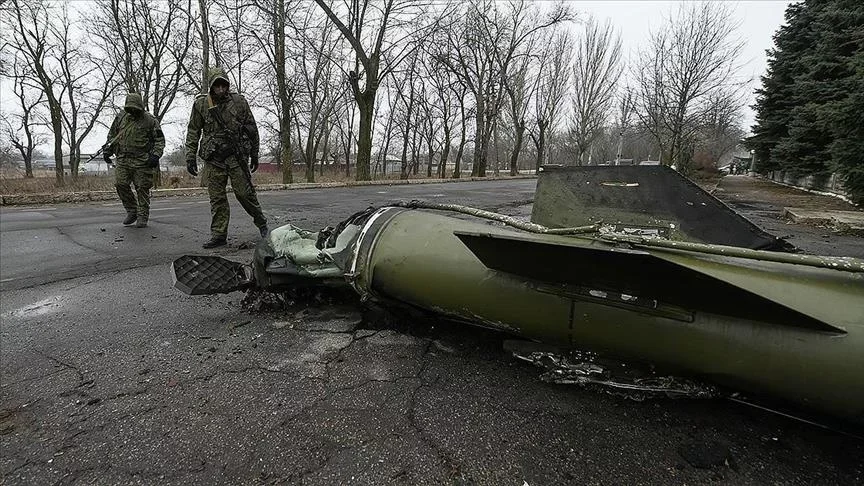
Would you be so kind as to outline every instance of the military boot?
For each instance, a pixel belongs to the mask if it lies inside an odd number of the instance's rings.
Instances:
[[[147,227],[148,223],[148,219],[141,217],[143,218],[138,218],[136,225],[135,224],[136,228],[143,228]]]
[[[127,212],[127,215],[123,222],[123,225],[131,225],[136,222],[137,218],[137,213],[133,212]]]
[[[214,236],[202,245],[203,248],[208,249],[226,245],[227,244],[227,240],[225,236]]]

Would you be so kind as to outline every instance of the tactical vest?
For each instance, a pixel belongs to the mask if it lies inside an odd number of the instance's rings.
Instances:
[[[117,120],[117,135],[115,140],[111,143],[112,152],[119,158],[144,158],[148,157],[153,148],[155,142],[154,137],[154,129],[157,122],[156,118],[148,113],[144,112],[136,119],[132,117],[124,111],[119,114]]]
[[[240,117],[244,111],[240,96],[234,93],[229,93],[227,102],[215,103],[210,95],[200,97],[196,102],[204,122],[202,130],[202,137],[199,152],[201,158],[209,162],[220,162],[235,154],[242,159],[244,154],[249,154],[248,140],[243,132]]]

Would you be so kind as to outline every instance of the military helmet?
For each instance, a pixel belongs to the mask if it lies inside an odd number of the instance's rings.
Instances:
[[[230,87],[230,81],[226,72],[221,66],[217,66],[210,69],[208,77],[209,81],[209,89],[211,90],[216,82],[221,81]]]
[[[127,94],[124,106],[124,109],[127,111],[131,110],[144,111],[144,105],[142,95],[139,93],[131,92]]]

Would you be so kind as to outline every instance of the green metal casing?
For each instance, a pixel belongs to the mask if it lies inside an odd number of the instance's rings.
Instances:
[[[354,287],[365,297],[401,301],[445,316],[568,347],[590,350],[629,360],[646,361],[685,375],[698,377],[739,390],[782,399],[864,424],[864,274],[830,269],[670,249],[634,249],[598,239],[526,234],[495,226],[422,211],[385,208],[369,221],[362,231],[351,272]]]

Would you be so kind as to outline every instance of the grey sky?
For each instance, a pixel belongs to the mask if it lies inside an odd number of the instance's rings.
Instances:
[[[753,92],[760,84],[759,76],[763,75],[768,64],[765,50],[773,46],[773,34],[783,24],[785,10],[791,1],[757,0],[753,1],[727,2],[732,6],[736,19],[740,24],[738,31],[741,38],[745,42],[741,60],[742,68],[740,75],[742,80],[751,79],[747,105],[751,105],[755,100]],[[646,40],[652,30],[656,30],[662,24],[663,20],[678,8],[680,4],[690,2],[672,1],[626,0],[587,1],[578,0],[571,3],[577,11],[592,15],[602,21],[608,18],[621,33],[624,52],[634,56],[640,44]],[[748,130],[754,121],[754,113],[748,106],[744,112],[743,126]]]

